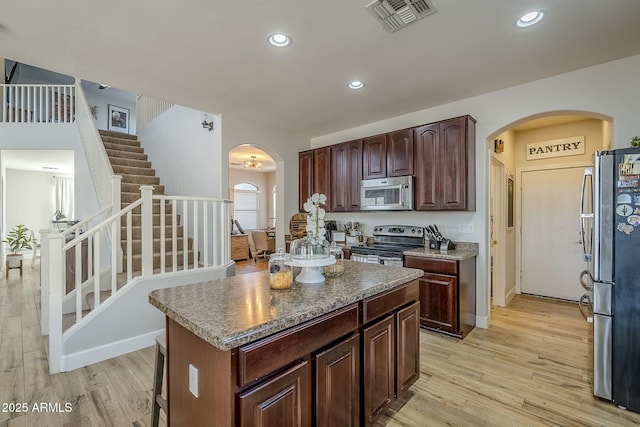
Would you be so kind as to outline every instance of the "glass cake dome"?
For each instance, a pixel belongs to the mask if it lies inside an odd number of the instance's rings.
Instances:
[[[291,243],[290,250],[290,255],[292,259],[301,260],[316,260],[330,257],[330,244],[324,239],[320,239],[313,237],[307,237],[295,240]]]

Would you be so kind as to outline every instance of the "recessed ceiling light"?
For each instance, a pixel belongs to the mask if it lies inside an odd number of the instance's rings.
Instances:
[[[361,89],[365,86],[364,82],[356,80],[355,80],[348,83],[348,88],[355,90]]]
[[[543,11],[533,11],[525,14],[520,17],[516,22],[517,26],[522,28],[531,26],[537,23],[542,19],[543,15]]]
[[[274,33],[269,36],[268,40],[271,45],[277,47],[285,47],[291,44],[291,38],[288,36],[284,34],[280,33]]]

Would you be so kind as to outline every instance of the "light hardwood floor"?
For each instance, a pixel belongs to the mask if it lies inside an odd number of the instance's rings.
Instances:
[[[591,340],[588,325],[582,321],[574,304],[517,296],[508,308],[494,308],[490,330],[475,329],[463,342],[421,330],[421,377],[411,389],[411,397],[395,405],[377,424],[390,426],[623,426],[640,425],[640,414],[622,410],[591,396],[590,352]],[[70,372],[48,375],[46,339],[40,336],[39,309],[39,273],[37,269],[25,268],[22,279],[14,269],[7,279],[0,279],[0,406],[0,426],[145,426],[150,424],[154,348],[152,347]],[[33,404],[48,403],[71,404],[71,412],[33,412]],[[256,264],[251,261],[238,266],[238,274],[266,268],[266,262]],[[5,405],[25,402],[29,410],[25,413],[7,412]]]

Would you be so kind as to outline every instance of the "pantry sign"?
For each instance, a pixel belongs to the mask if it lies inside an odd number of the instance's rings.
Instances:
[[[526,144],[526,161],[558,157],[562,157],[576,155],[580,155],[585,153],[585,136],[578,136],[574,137],[565,138]]]

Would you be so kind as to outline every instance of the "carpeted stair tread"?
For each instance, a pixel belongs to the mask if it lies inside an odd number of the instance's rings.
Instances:
[[[153,200],[153,205],[152,203],[153,210],[153,214],[158,214],[160,213],[161,205],[160,207],[161,201],[159,200]],[[165,203],[165,214],[172,213],[172,204],[170,203]],[[141,212],[141,207],[139,206],[132,210],[133,215],[134,214],[140,214]],[[127,207],[130,203],[122,202],[121,203],[121,208],[123,209]]]
[[[103,130],[99,130],[100,135],[103,136],[108,136],[126,139],[132,139],[137,140],[137,136],[131,134],[113,131]]]
[[[141,153],[134,153],[117,150],[109,150],[105,149],[110,159],[111,158],[123,158],[140,160],[147,161],[149,157],[145,154]]]
[[[122,181],[121,184],[121,193],[134,193],[138,194],[138,199],[140,196],[140,185],[145,185],[137,182],[126,182]],[[159,195],[163,195],[165,190],[165,185],[153,185],[153,194]]]
[[[109,136],[103,136],[102,138],[103,142],[125,146],[140,147],[140,142],[137,138],[135,139],[117,137]]]
[[[133,254],[132,257],[132,271],[140,271],[142,268],[142,262],[140,254]],[[170,269],[173,265],[173,254],[170,250],[165,255],[165,266]],[[161,268],[161,257],[159,253],[155,253],[153,257],[153,268]],[[176,251],[177,261],[177,265],[183,265],[184,255],[184,251]],[[194,251],[187,251],[188,260],[188,264],[192,266],[194,259]],[[127,260],[125,260],[123,264],[124,271],[127,271]]]
[[[131,218],[131,224],[134,226],[140,226],[142,222],[141,219],[141,213],[132,213]],[[152,213],[152,224],[155,226],[160,226],[160,221],[161,217],[160,213]],[[169,212],[168,214],[166,211],[164,217],[165,221],[165,225],[171,225],[173,220],[173,215]],[[127,217],[123,216],[121,219],[121,226],[125,226],[127,223]],[[181,218],[180,214],[177,214],[176,217],[177,226],[180,226],[181,222]]]
[[[149,175],[145,175],[123,174],[119,174],[122,178],[122,183],[136,183],[142,185],[157,185],[160,183],[160,179],[158,177]]]
[[[135,240],[132,240],[132,254],[140,253],[141,249],[142,241],[139,239]],[[171,237],[165,237],[165,250],[173,250],[173,241]],[[176,239],[176,250],[182,251],[184,246],[184,240],[181,236],[180,238]],[[160,238],[154,238],[153,241],[153,249],[160,249],[161,240]],[[187,244],[188,250],[193,250],[193,239],[187,239]],[[126,256],[127,252],[127,246],[126,241],[122,241],[123,252]]]
[[[135,175],[150,176],[155,176],[156,172],[155,169],[149,168],[145,168],[126,166],[116,165],[112,165],[112,170],[113,168],[114,173],[119,174]]]
[[[140,226],[132,226],[131,229],[132,235],[132,239],[141,239],[141,232],[142,230]],[[161,227],[155,225],[152,229],[152,238],[160,238],[161,232]],[[164,227],[165,229],[165,237],[173,236],[172,231],[172,226],[169,225]],[[176,232],[178,237],[183,237],[183,226],[179,224],[176,228]],[[126,238],[126,228],[121,226],[121,241],[125,242],[124,241]]]
[[[143,160],[133,159],[126,157],[109,156],[109,159],[112,165],[127,166],[134,167],[147,168],[151,168],[151,162],[147,160]]]
[[[103,142],[105,147],[105,149],[124,152],[133,153],[144,153],[144,149],[142,148],[143,147],[120,144],[116,144],[107,142]]]

